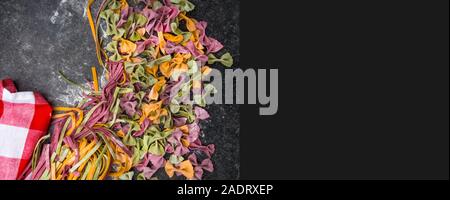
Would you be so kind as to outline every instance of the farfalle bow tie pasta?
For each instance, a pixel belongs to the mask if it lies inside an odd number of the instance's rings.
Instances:
[[[203,145],[201,141],[199,122],[210,117],[205,109],[205,96],[216,89],[192,76],[206,75],[212,70],[207,66],[217,61],[228,67],[232,66],[233,60],[230,54],[216,55],[223,47],[221,43],[205,34],[207,23],[191,18],[188,13],[194,9],[194,5],[186,0],[154,0],[140,1],[133,6],[125,0],[103,0],[94,19],[90,8],[94,0],[90,0],[87,11],[89,22],[96,47],[98,61],[105,71],[106,84],[101,86],[98,81],[96,67],[92,68],[93,81],[90,88],[81,86],[85,92],[85,98],[75,107],[55,107],[54,112],[51,134],[43,137],[38,144],[29,168],[21,179],[68,180],[127,179],[155,179],[155,173],[159,170],[167,173],[168,177],[183,176],[187,179],[201,179],[204,170],[213,172],[211,158],[215,148],[213,144]],[[103,40],[98,37],[100,28],[109,37]],[[192,91],[196,91],[193,102],[187,103]]]

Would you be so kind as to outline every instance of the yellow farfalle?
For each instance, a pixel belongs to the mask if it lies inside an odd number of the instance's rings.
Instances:
[[[141,123],[147,118],[151,120],[153,124],[159,124],[159,118],[163,113],[164,115],[164,109],[161,108],[162,104],[162,101],[157,101],[159,102],[146,104],[147,103],[142,104],[142,115],[140,120],[140,124]],[[165,115],[167,115],[166,113]]]
[[[158,36],[159,46],[158,44],[159,49],[164,55],[166,54],[164,49],[166,45],[166,41],[164,40],[164,36],[162,32],[158,32],[157,34]]]
[[[171,61],[162,63],[159,67],[160,72],[167,78],[169,78],[171,77],[173,73],[183,73],[188,71],[188,67],[186,63],[191,57],[191,55],[190,53],[186,54],[177,53],[172,59]]]
[[[120,0],[120,6],[121,4],[120,9],[120,10],[127,9],[128,9],[129,4],[128,4],[126,0]]]
[[[165,33],[163,34],[165,39],[168,41],[170,41],[177,44],[181,42],[182,40],[183,42],[184,37],[183,39],[183,35],[179,35],[175,36],[169,33]]]
[[[112,162],[117,166],[117,170],[114,172],[107,174],[110,176],[116,178],[120,177],[123,174],[127,172],[131,169],[132,165],[132,161],[131,159],[121,148],[116,145],[115,146],[115,151],[116,159]]]
[[[119,136],[121,138],[125,137],[125,133],[121,130],[120,130],[116,132],[117,136]]]
[[[211,73],[212,69],[211,68],[207,66],[203,66],[201,69],[202,76],[206,76]]]
[[[160,78],[153,86],[150,92],[149,97],[150,100],[157,100],[159,96],[159,93],[162,87],[165,85],[166,81],[164,78],[165,77],[160,77]]]
[[[135,51],[137,47],[137,45],[136,44],[128,40],[124,39],[120,39],[119,46],[119,51],[120,53],[125,55],[126,56],[131,56]]]
[[[201,31],[197,30],[193,32],[195,33],[191,35],[193,36],[191,36],[193,40],[195,47],[200,51],[202,52],[200,53],[204,53],[203,51],[204,47],[201,43],[199,37],[200,39],[200,32]]]
[[[157,77],[158,66],[156,65],[152,65],[154,66],[147,66],[146,68],[146,72],[154,76],[155,77]]]
[[[147,30],[143,27],[136,30],[136,32],[142,37],[145,35],[146,31]]]
[[[185,20],[186,24],[186,29],[187,27],[188,31],[193,32],[196,30],[196,22],[192,19],[186,16],[185,14],[181,13],[179,15],[181,19]]]

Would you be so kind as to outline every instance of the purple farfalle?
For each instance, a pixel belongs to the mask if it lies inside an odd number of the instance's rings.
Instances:
[[[185,54],[191,52],[188,49],[180,45],[178,45],[172,42],[168,41],[167,41],[165,46],[165,50],[167,54],[180,53],[181,53]]]
[[[194,166],[195,176],[196,179],[201,180],[203,175],[203,171],[205,170],[209,172],[213,172],[214,170],[214,168],[211,160],[208,158],[205,159],[199,163],[198,162],[197,156],[195,154],[191,154],[188,158],[188,159],[192,164]]]
[[[164,156],[157,156],[150,153],[147,153],[144,157],[144,159],[140,163],[136,165],[136,170],[143,172],[143,174],[146,179],[150,179],[158,169],[164,166],[165,160],[163,157]],[[151,166],[147,166],[150,164],[151,162]]]
[[[200,61],[201,65],[199,66],[203,66],[208,60],[208,57],[205,55],[199,52],[192,41],[190,41],[186,43],[186,47],[193,56],[194,56],[195,60]]]
[[[140,130],[135,132],[134,134],[133,132],[133,136],[135,137],[139,137],[143,135],[145,131],[151,124],[150,120],[147,117],[142,123],[140,126]]]
[[[173,147],[174,145],[174,155],[179,156],[181,156],[189,152],[189,149],[186,147],[181,143],[181,139],[183,135],[183,134],[178,128],[176,129],[175,129],[170,137],[169,136],[168,142],[172,144]]]
[[[153,30],[160,32],[170,32],[171,30],[170,23],[177,17],[179,13],[179,9],[176,7],[172,5],[167,5],[161,7],[155,11],[147,7],[143,9],[141,13],[145,16],[147,17],[148,21],[146,25],[145,26],[147,33],[152,34]]]
[[[200,132],[200,127],[199,127],[197,122],[194,122],[188,125],[189,132],[189,136],[188,134],[187,139],[189,142],[193,142],[197,140],[198,140]]]
[[[174,126],[178,127],[182,126],[186,124],[187,118],[185,117],[173,117],[173,122]]]
[[[147,24],[145,26],[146,32],[151,35],[154,27],[159,17],[159,14],[153,10],[147,7],[146,7],[142,10],[141,14],[145,16],[147,19]]]
[[[111,128],[112,130],[117,131],[121,130],[124,133],[128,133],[128,132],[130,129],[130,124],[126,123],[128,124],[122,125],[122,123],[118,122],[114,124]]]
[[[128,18],[129,13],[133,12],[132,11],[132,8],[128,7],[123,9],[122,8],[120,15],[120,19],[117,23],[117,28],[121,28],[126,22]]]
[[[189,51],[194,57],[198,57],[198,56],[202,55],[197,49],[192,41],[188,41],[186,44],[186,47]]]
[[[155,36],[153,35],[148,38],[148,39],[141,41],[136,42],[136,50],[134,54],[138,55],[142,53],[149,45],[152,46],[156,45],[158,42],[158,38]]]
[[[197,31],[198,30],[200,31],[199,40],[200,42],[207,50],[206,54],[213,53],[215,53],[219,51],[223,48],[223,46],[220,42],[213,38],[206,36],[206,32],[205,31],[207,26],[207,22],[201,21],[196,24]]]
[[[177,94],[178,96],[178,93],[180,90],[182,84],[185,83],[186,77],[186,75],[185,74],[181,74],[178,78],[178,80],[169,82],[167,84],[160,96],[163,101],[164,106],[165,105],[168,105]]]
[[[125,111],[125,112],[129,117],[133,117],[135,115],[136,111],[137,101],[134,97],[133,93],[128,93],[126,94],[120,98],[120,104],[119,104],[121,109]]]
[[[203,152],[208,158],[212,158],[211,157],[215,150],[215,146],[214,144],[210,144],[205,146],[203,146],[200,140],[201,139],[197,139],[197,140],[191,143],[190,144],[189,149],[198,151]]]
[[[167,143],[165,147],[165,152],[171,154],[174,152],[174,149],[172,145],[173,144]]]
[[[194,109],[195,114],[197,119],[202,120],[208,119],[210,116],[206,110],[200,107],[196,106]]]

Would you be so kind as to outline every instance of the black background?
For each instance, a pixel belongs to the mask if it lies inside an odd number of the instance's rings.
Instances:
[[[355,181],[288,181],[282,182],[266,181],[254,182],[242,181],[241,184],[273,183],[279,186],[279,193],[287,193],[301,197],[309,193],[316,196],[374,197],[403,197],[420,193],[435,194],[448,185],[449,167],[448,159],[449,147],[448,83],[449,67],[448,1],[343,1],[309,1],[259,1],[240,1],[240,68],[279,68],[279,112],[273,116],[258,116],[258,106],[240,106],[241,136],[241,179],[389,179],[445,179],[441,182],[418,181]],[[176,186],[186,182],[144,182],[71,183],[37,182],[3,184],[1,189],[13,191],[44,191],[57,196],[62,190],[82,195],[86,192],[105,193],[127,197],[148,196],[159,192],[163,195],[172,196]],[[238,184],[230,181],[208,181],[204,182],[190,182],[191,185],[202,184]]]
[[[448,1],[294,1],[241,1],[241,68],[279,68],[279,110],[275,116],[258,116],[258,106],[241,106],[241,179],[439,179],[449,179],[449,109],[448,105],[449,45]]]

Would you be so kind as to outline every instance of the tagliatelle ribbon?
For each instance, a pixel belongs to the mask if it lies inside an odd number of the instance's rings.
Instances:
[[[67,131],[66,135],[70,136],[74,131],[81,123],[83,119],[83,112],[82,110],[77,108],[59,107],[54,107],[53,110],[56,111],[71,111],[63,114],[57,114],[52,116],[53,119],[62,118],[67,116],[71,118],[71,126],[69,130]],[[73,112],[73,111],[77,113],[78,115],[78,120],[77,120],[75,115]]]
[[[95,27],[91,12],[91,6],[95,0],[89,0],[88,3],[86,10],[89,23],[92,35],[93,38],[95,43],[96,53],[98,61],[101,66],[104,66],[101,56],[100,51],[100,45],[98,41],[97,31]]]
[[[165,169],[166,172],[169,177],[173,177],[175,172],[178,172],[182,174],[188,179],[192,179],[194,176],[194,170],[193,166],[189,160],[182,161],[184,162],[179,163],[179,167],[175,167],[172,163],[168,162],[166,162]]]

